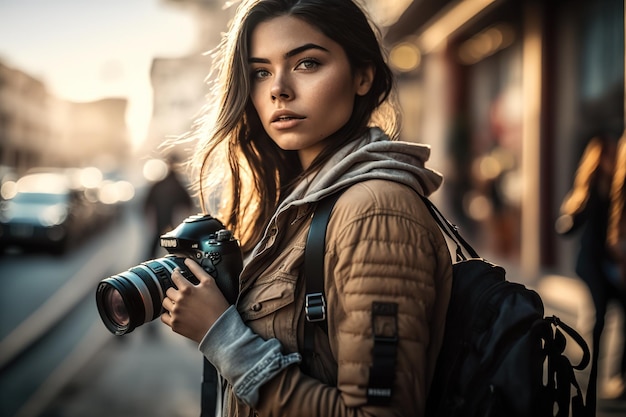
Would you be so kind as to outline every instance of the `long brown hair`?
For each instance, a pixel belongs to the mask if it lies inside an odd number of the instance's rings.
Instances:
[[[215,215],[238,236],[245,251],[251,249],[262,233],[263,229],[279,203],[298,179],[317,169],[339,148],[362,135],[370,124],[380,126],[393,140],[398,136],[399,114],[393,93],[394,79],[380,46],[380,36],[363,11],[351,0],[244,0],[239,6],[229,30],[216,50],[211,95],[204,116],[198,121],[187,139],[198,140],[197,149],[191,160],[203,210]],[[251,34],[259,23],[283,15],[294,16],[317,28],[328,37],[343,47],[353,71],[370,65],[374,67],[375,74],[371,90],[365,96],[356,96],[353,113],[349,121],[328,141],[329,145],[313,162],[304,173],[296,151],[286,151],[279,148],[265,132],[250,99],[250,78],[247,60]]]

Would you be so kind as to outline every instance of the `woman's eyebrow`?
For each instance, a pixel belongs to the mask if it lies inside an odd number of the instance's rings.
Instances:
[[[309,43],[293,49],[285,53],[283,57],[288,58],[295,56],[303,52],[311,49],[315,49],[320,50],[325,52],[329,52],[327,49],[317,44]],[[264,58],[250,57],[248,60],[249,63],[269,63],[270,61]]]

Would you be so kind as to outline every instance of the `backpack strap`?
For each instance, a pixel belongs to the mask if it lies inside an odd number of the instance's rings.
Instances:
[[[324,290],[324,258],[326,230],[330,215],[335,204],[342,192],[340,191],[319,202],[314,213],[306,243],[304,266],[306,291],[305,300],[305,313],[306,317],[304,333],[303,359],[301,369],[306,373],[310,373],[310,368],[314,354],[314,343],[316,327],[321,327],[327,334],[326,305]],[[367,391],[368,403],[378,405],[388,404],[390,400],[394,381],[398,339],[397,334],[397,303],[374,302],[372,306],[372,332],[374,339],[374,344],[372,350],[372,363]],[[391,334],[385,331],[392,328]]]
[[[462,250],[463,248],[471,258],[481,258],[474,249],[461,235],[458,230],[458,227],[449,221],[427,197],[419,194],[433,218],[437,223],[442,231],[456,244],[456,249],[457,261],[465,260],[467,259]]]
[[[556,383],[557,387],[560,386],[568,387],[572,386],[575,390],[575,394],[571,399],[571,415],[570,412],[570,395],[565,395],[569,392],[565,390],[558,392],[563,393],[555,398],[558,408],[557,417],[588,417],[595,416],[595,407],[596,401],[594,389],[588,389],[585,397],[575,375],[574,370],[584,370],[588,365],[590,361],[590,352],[588,347],[582,336],[569,326],[553,315],[554,316],[545,318],[554,328],[554,335],[553,346],[546,346],[549,350],[548,378]],[[579,363],[576,365],[571,364],[569,360],[564,354],[566,342],[565,338],[559,329],[561,329],[578,344],[582,351],[583,355]],[[590,383],[592,377],[590,374]]]
[[[584,370],[590,362],[590,351],[584,339],[581,335],[568,325],[561,321],[557,316],[553,315],[552,317],[547,317],[546,319],[553,324],[554,327],[563,329],[580,347],[583,355],[580,361],[577,365],[573,365],[573,368],[577,370]]]
[[[312,220],[306,242],[304,263],[305,285],[305,318],[303,356],[301,368],[305,373],[309,373],[314,351],[314,337],[317,324],[327,333],[326,310],[326,301],[324,291],[324,257],[326,230],[332,209],[343,191],[339,191],[318,202]]]

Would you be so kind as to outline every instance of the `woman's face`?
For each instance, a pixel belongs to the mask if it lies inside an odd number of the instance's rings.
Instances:
[[[355,95],[364,95],[369,91],[373,75],[373,67],[353,72],[343,48],[314,27],[296,17],[280,16],[261,23],[252,32],[248,59],[251,77],[251,99],[266,132],[281,149],[298,151],[303,168],[307,168],[313,160],[325,147],[325,140],[348,122],[353,110]]]

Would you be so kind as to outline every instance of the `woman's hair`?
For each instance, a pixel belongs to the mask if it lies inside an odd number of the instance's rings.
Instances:
[[[267,222],[281,201],[298,179],[319,168],[337,149],[361,136],[369,125],[378,125],[393,139],[397,138],[399,119],[395,100],[389,99],[393,92],[394,80],[381,49],[378,33],[361,9],[351,0],[245,0],[239,5],[229,30],[216,50],[214,63],[215,77],[210,76],[212,87],[205,114],[195,125],[187,139],[197,140],[197,149],[191,160],[203,210],[212,213],[238,236],[244,250],[249,250],[259,238]],[[250,38],[257,24],[284,15],[296,17],[315,27],[343,48],[353,71],[371,65],[375,71],[372,87],[365,96],[356,96],[353,112],[347,124],[334,134],[327,148],[317,157],[306,171],[302,169],[297,152],[281,150],[265,132],[250,99],[250,76],[248,66]]]

